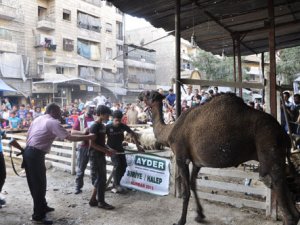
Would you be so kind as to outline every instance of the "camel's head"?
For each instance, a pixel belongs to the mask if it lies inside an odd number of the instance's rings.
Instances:
[[[144,91],[140,93],[138,97],[140,101],[144,101],[144,102],[146,105],[151,107],[154,103],[161,102],[162,102],[162,101],[165,97],[163,95],[156,91]]]

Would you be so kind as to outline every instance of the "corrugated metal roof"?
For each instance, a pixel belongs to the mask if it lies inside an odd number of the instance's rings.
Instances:
[[[233,41],[230,33],[239,33],[243,38],[240,52],[244,55],[268,51],[268,31],[267,27],[268,21],[268,0],[181,0],[181,37],[189,41],[194,29],[197,43],[200,48],[215,54],[222,54],[223,51],[226,55],[233,55]],[[148,21],[155,27],[164,29],[171,32],[175,27],[175,0],[108,0],[123,12],[133,16],[145,18]],[[278,49],[300,45],[300,0],[274,0],[274,4],[276,31],[276,45]]]

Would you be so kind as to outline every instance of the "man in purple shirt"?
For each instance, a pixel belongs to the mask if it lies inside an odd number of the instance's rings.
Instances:
[[[33,199],[34,207],[34,212],[32,216],[32,221],[44,224],[53,224],[53,221],[46,219],[46,213],[54,210],[55,209],[48,206],[46,200],[46,177],[45,158],[45,154],[49,153],[52,144],[55,138],[66,139],[70,141],[81,141],[94,139],[94,135],[72,135],[60,125],[61,110],[59,106],[54,103],[52,103],[47,106],[45,114],[35,119],[28,130],[26,146],[23,156],[25,170],[26,172],[28,185]]]
[[[77,149],[77,162],[75,185],[75,194],[78,194],[82,192],[81,190],[84,184],[84,180],[83,179],[85,170],[89,161],[89,148],[90,150],[89,142],[85,141],[81,143],[80,143]],[[92,102],[87,102],[85,105],[86,110],[85,114],[80,116],[73,126],[71,133],[72,134],[83,134],[87,133],[87,131],[95,121],[93,116],[94,114],[96,105]]]

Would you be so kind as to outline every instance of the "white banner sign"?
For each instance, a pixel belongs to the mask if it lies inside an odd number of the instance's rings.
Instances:
[[[121,181],[121,185],[130,188],[151,193],[159,195],[168,195],[169,193],[170,164],[170,160],[163,158],[141,154],[136,154],[132,155],[126,155],[127,163],[128,165],[125,173]]]

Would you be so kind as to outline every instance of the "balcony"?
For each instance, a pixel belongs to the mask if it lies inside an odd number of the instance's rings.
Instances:
[[[8,20],[12,20],[16,18],[17,16],[17,9],[13,7],[0,3],[0,19]]]
[[[42,18],[39,18],[38,22],[37,23],[37,29],[48,31],[56,29],[55,28],[55,23],[54,19],[46,17]]]
[[[156,65],[154,63],[146,62],[143,60],[138,61],[138,60],[129,59],[125,59],[124,62],[125,63],[129,66],[132,67],[141,68],[143,69],[156,70]]]
[[[0,52],[5,52],[16,53],[17,51],[17,43],[16,43],[12,41],[6,40],[1,40],[0,38]]]
[[[50,60],[55,60],[56,58],[55,53],[53,51],[46,49],[40,49],[42,50],[38,50],[37,54],[37,58],[39,59]]]

